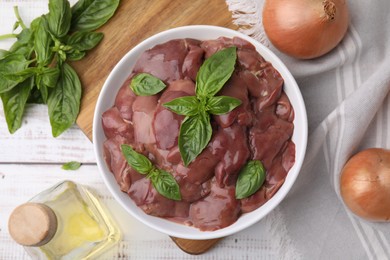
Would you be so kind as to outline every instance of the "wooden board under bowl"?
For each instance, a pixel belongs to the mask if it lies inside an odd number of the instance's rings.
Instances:
[[[98,96],[107,77],[113,68],[126,53],[143,40],[159,32],[172,28],[188,25],[215,25],[234,29],[238,29],[233,25],[231,14],[224,0],[145,0],[141,1],[133,0],[122,0],[113,18],[105,25],[98,30],[104,33],[104,38],[101,43],[86,56],[83,60],[72,63],[79,75],[83,86],[83,95],[80,113],[77,120],[77,124],[90,140],[92,140],[92,126],[94,110]],[[191,254],[200,254],[208,250],[217,243],[220,239],[203,240],[189,240],[172,237],[172,240],[184,251]]]

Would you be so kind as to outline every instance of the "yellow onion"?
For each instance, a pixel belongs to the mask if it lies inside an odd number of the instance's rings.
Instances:
[[[346,0],[266,0],[263,9],[263,24],[265,32],[272,44],[280,51],[296,58],[305,59],[315,58],[324,55],[333,49],[342,39],[346,33],[349,22],[349,13]]]
[[[371,148],[362,151],[351,157],[345,165],[341,172],[340,189],[341,195],[348,208],[355,214],[365,219],[372,221],[390,221],[390,151],[388,150],[376,148]]]

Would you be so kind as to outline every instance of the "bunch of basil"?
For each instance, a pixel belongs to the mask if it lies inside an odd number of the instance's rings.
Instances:
[[[2,100],[7,125],[11,134],[21,127],[22,119],[26,103],[47,103],[53,137],[57,137],[74,123],[79,113],[82,89],[78,75],[67,61],[76,61],[81,59],[85,56],[87,51],[95,47],[103,39],[103,33],[93,32],[108,21],[113,15],[119,4],[119,0],[80,0],[73,6],[66,0],[49,0],[49,12],[33,20],[29,29],[23,22],[19,15],[17,7],[14,8],[17,21],[14,26],[14,32],[19,26],[22,31],[18,34],[11,34],[0,36],[0,39],[15,36],[17,40],[8,51],[0,49],[0,96]]]

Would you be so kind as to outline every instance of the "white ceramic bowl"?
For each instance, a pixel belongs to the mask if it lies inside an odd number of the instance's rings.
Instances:
[[[99,96],[95,110],[93,125],[93,140],[95,153],[99,170],[106,185],[117,201],[134,217],[151,228],[175,237],[196,240],[217,238],[227,236],[242,230],[257,222],[265,216],[271,211],[283,200],[295,181],[298,175],[305,155],[307,140],[307,118],[305,106],[299,89],[294,79],[288,70],[278,57],[273,54],[270,50],[251,38],[236,31],[220,27],[200,25],[198,26],[188,26],[176,28],[159,33],[143,41],[126,54],[113,69],[106,81]],[[151,216],[146,214],[139,208],[135,204],[127,194],[120,191],[119,187],[113,175],[107,167],[103,157],[103,143],[105,138],[101,123],[101,117],[104,111],[113,106],[116,94],[129,74],[138,58],[144,51],[153,47],[158,44],[174,39],[183,38],[192,38],[202,40],[215,39],[221,36],[232,37],[238,36],[253,44],[259,53],[277,69],[284,79],[284,90],[291,102],[295,112],[294,127],[294,131],[292,139],[296,146],[296,161],[286,177],[285,182],[276,194],[262,206],[252,212],[243,215],[233,224],[225,228],[215,231],[207,232],[199,231],[198,229],[179,224],[160,218]]]

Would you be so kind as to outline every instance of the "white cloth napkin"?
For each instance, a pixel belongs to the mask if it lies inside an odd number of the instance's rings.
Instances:
[[[390,259],[390,223],[372,223],[359,219],[347,210],[340,197],[339,188],[340,171],[348,158],[357,151],[370,147],[390,148],[390,33],[389,29],[390,17],[386,10],[390,10],[390,1],[371,1],[358,0],[348,1],[351,18],[348,33],[336,49],[321,58],[310,60],[297,60],[280,53],[268,41],[261,25],[261,11],[264,0],[226,0],[235,20],[241,31],[260,41],[276,53],[285,63],[295,77],[302,93],[307,108],[309,127],[309,138],[306,157],[300,174],[288,197],[279,207],[284,216],[288,235],[293,246],[297,251],[297,255],[305,259]]]

